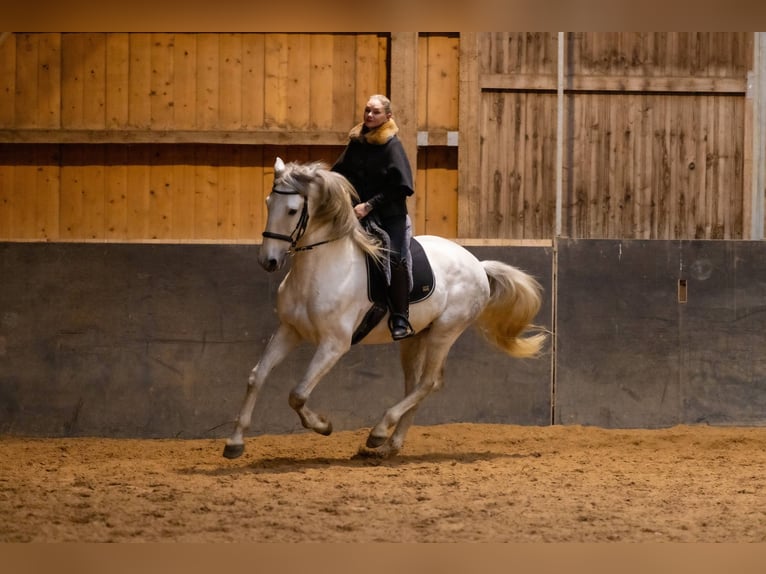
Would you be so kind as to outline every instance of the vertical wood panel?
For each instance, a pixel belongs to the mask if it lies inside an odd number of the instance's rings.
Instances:
[[[339,35],[334,38],[333,73],[333,92],[334,98],[332,102],[334,126],[345,126],[348,130],[354,125],[362,121],[361,114],[368,94],[357,97],[354,84],[355,74],[355,39],[349,35]]]
[[[220,89],[220,68],[219,35],[206,33],[197,35],[197,88],[196,95],[197,111],[196,116],[198,129],[214,129],[218,127],[219,123]]]
[[[194,237],[198,239],[216,239],[218,230],[218,196],[219,176],[217,168],[218,164],[217,147],[210,145],[195,146],[195,179],[194,212]]]
[[[244,128],[260,128],[264,126],[265,71],[264,51],[265,47],[264,34],[245,34],[243,39],[242,92],[242,124]]]
[[[110,145],[105,148],[105,172],[104,176],[105,190],[105,213],[104,217],[105,239],[115,241],[123,241],[128,239],[128,150],[127,146]],[[127,114],[127,108],[123,111]]]
[[[149,146],[137,146],[128,148],[129,153],[127,171],[127,202],[128,212],[127,233],[128,239],[136,240],[149,238],[149,196],[151,155]]]
[[[105,124],[107,129],[117,129],[124,128],[129,125],[130,77],[130,36],[125,33],[111,33],[106,35],[106,81],[105,104]]]
[[[285,105],[283,123],[291,129],[303,130],[308,129],[311,115],[310,105],[310,60],[307,56],[310,44],[307,36],[303,34],[292,34],[287,37],[286,47],[287,51],[287,59],[286,76],[284,84],[284,90]]]
[[[265,87],[264,104],[264,119],[265,127],[287,127],[287,75],[288,65],[287,34],[271,34],[266,37],[265,50],[265,74],[264,83]]]
[[[16,76],[17,42],[17,34],[10,33],[0,45],[0,126],[5,127],[11,127],[15,125]]]
[[[219,128],[227,130],[241,129],[242,125],[242,34],[222,34],[219,39],[220,49],[219,90],[220,94],[219,103],[220,107],[219,118]]]
[[[309,91],[309,108],[311,115],[309,127],[313,129],[333,129],[333,52],[334,44],[332,35],[326,34],[316,34],[310,36],[310,44],[309,55],[310,61],[309,80],[310,84]]]
[[[106,39],[105,34],[100,33],[84,34],[82,49],[83,48],[81,68],[82,79],[82,127],[88,129],[103,129],[106,124]]]
[[[194,208],[195,186],[194,159],[194,146],[172,146],[168,158],[172,172],[172,185],[171,190],[172,202],[171,211],[172,237],[176,239],[183,238],[194,238]]]
[[[263,151],[263,147],[245,146],[241,150],[240,189],[240,221],[239,238],[247,240],[260,239],[262,231],[265,227],[265,189],[270,189],[264,187],[263,166],[266,160]]]
[[[37,71],[38,63],[38,52],[39,36],[32,34],[17,34],[16,51],[17,57],[15,75],[16,75],[15,88],[16,99],[15,104],[15,125],[19,127],[37,127],[38,119],[38,75]]]
[[[479,42],[487,36],[471,32],[460,34],[460,52],[459,63],[460,69],[459,105],[460,145],[458,161],[459,186],[458,201],[458,237],[482,237],[481,230],[481,190],[482,178],[481,149],[481,134],[483,98],[476,84],[480,73],[480,57]]]
[[[38,59],[38,109],[36,125],[41,128],[56,128],[60,126],[61,120],[60,114],[61,88],[61,34],[39,34]]]
[[[82,208],[84,170],[83,166],[84,160],[84,150],[82,146],[62,146],[61,190],[60,195],[61,208],[59,214],[59,228],[62,239],[81,239],[86,237],[82,222],[83,217]]]
[[[176,34],[174,39],[173,56],[173,103],[174,125],[176,129],[192,130],[197,128],[197,96],[198,92],[197,79],[197,49],[196,36],[192,34]]]
[[[12,239],[12,215],[13,203],[18,195],[14,183],[14,172],[15,156],[18,152],[18,148],[8,144],[0,144],[0,238]]]
[[[418,157],[418,196],[424,198],[423,207],[417,212],[422,215],[423,221],[418,223],[418,227],[422,233],[437,235],[450,238],[457,237],[458,222],[457,201],[458,176],[457,167],[457,149],[446,147],[434,147],[419,151]]]
[[[171,148],[166,146],[152,145],[150,149],[149,185],[148,196],[148,234],[151,239],[169,239],[173,237],[173,179],[174,171],[168,168],[171,164],[170,160]]]
[[[62,128],[81,128],[83,124],[83,112],[82,108],[84,84],[82,65],[84,46],[84,36],[80,34],[63,34],[62,43],[61,114]]]
[[[385,91],[385,87],[378,84],[378,66],[377,62],[378,54],[378,46],[377,37],[373,35],[361,35],[357,37],[356,46],[356,78],[355,82],[356,90],[356,101],[366,103],[366,98],[373,94],[380,93]]]
[[[150,91],[151,125],[153,129],[167,130],[172,128],[175,124],[175,38],[173,34],[157,33],[151,35],[151,45],[150,50],[151,68]]]
[[[149,128],[151,124],[151,97],[150,99],[152,77],[151,60],[151,34],[130,34],[129,99],[129,126],[133,128]]]

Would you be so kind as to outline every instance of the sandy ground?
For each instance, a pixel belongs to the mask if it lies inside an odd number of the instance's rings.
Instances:
[[[222,440],[137,440],[0,438],[0,542],[198,541],[297,542],[593,542],[622,541],[764,542],[766,537],[766,429],[687,426],[658,430],[609,430],[587,427],[526,427],[507,425],[455,424],[412,428],[402,453],[395,459],[379,462],[353,457],[368,431],[338,432],[329,437],[307,434],[250,437],[244,457],[231,461],[221,458]]]

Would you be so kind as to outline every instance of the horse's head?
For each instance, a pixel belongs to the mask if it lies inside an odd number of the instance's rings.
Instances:
[[[356,192],[346,178],[339,174],[328,170],[326,164],[319,162],[303,164],[292,162],[286,164],[278,157],[274,166],[274,181],[272,190],[266,200],[268,215],[258,262],[268,271],[276,271],[283,266],[289,255],[350,236],[368,253],[377,255],[378,246],[361,229],[351,203],[358,200]]]
[[[263,268],[270,272],[276,271],[281,268],[301,237],[305,232],[308,224],[307,177],[297,177],[294,164],[285,165],[281,158],[277,158],[274,167],[274,180],[272,190],[266,199],[267,210],[268,214],[266,228],[263,234],[263,242],[259,254],[259,261]]]

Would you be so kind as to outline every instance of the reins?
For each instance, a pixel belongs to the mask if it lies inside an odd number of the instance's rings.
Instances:
[[[298,222],[290,235],[279,234],[265,230],[262,234],[263,237],[286,241],[290,243],[290,247],[288,251],[290,255],[299,252],[311,250],[315,247],[337,240],[337,238],[320,241],[309,245],[297,247],[297,243],[303,236],[307,228],[309,216],[308,211],[308,199],[304,197],[303,205],[301,215]],[[299,191],[278,189],[272,186],[272,193],[276,193],[282,195],[300,195]]]

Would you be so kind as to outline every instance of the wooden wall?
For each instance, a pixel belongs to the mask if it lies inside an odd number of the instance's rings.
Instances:
[[[748,125],[746,92],[748,71],[752,68],[752,33],[573,33],[565,35],[565,77],[563,166],[562,235],[580,238],[643,238],[650,239],[705,238],[735,239],[745,237],[750,196],[744,193]],[[462,38],[463,76],[477,78],[479,89],[465,94],[461,115],[460,236],[519,239],[549,238],[555,236],[558,38],[556,33],[488,33]]]
[[[753,65],[753,33],[566,33],[562,202],[557,205],[557,35],[553,33],[416,33],[416,42],[396,43],[405,34],[219,34],[65,33],[5,34],[0,37],[0,240],[211,241],[259,241],[264,222],[263,203],[276,153],[289,160],[336,159],[369,94],[392,89],[392,62],[413,62],[412,81],[399,82],[391,99],[405,104],[402,123],[416,173],[416,194],[411,203],[416,232],[454,237],[520,241],[553,239],[559,212],[564,237],[641,239],[746,238],[751,214],[751,102],[747,96],[747,76]]]

